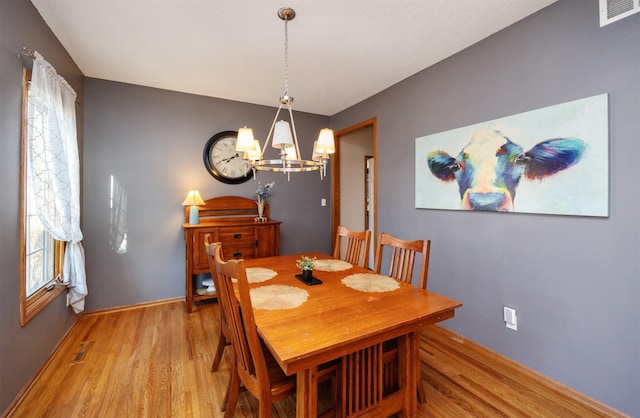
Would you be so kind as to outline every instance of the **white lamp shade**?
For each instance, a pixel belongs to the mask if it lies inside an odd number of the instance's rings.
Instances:
[[[290,146],[285,148],[286,156],[286,160],[299,160],[298,156],[297,155],[295,146]]]
[[[319,161],[322,159],[323,153],[319,150],[318,149],[317,144],[318,140],[314,141],[313,147],[312,160],[315,161]]]
[[[198,190],[193,190],[189,191],[187,196],[183,202],[182,201],[182,206],[184,206],[205,205],[205,203],[201,197]]]
[[[254,139],[254,148],[250,150],[247,151],[247,158],[250,160],[260,160],[261,158],[261,149],[259,141],[260,140]]]
[[[335,153],[335,149],[334,134],[332,130],[327,128],[325,128],[320,131],[317,142],[314,146],[314,152],[331,154]]]
[[[289,123],[286,121],[281,120],[281,121],[276,122],[273,135],[272,142],[272,146],[276,148],[281,148],[281,145],[293,145],[293,139]]]
[[[245,127],[239,129],[237,138],[236,147],[236,151],[251,151],[254,145],[254,138],[252,129]]]

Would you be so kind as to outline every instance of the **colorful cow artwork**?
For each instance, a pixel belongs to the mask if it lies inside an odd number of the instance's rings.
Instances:
[[[427,157],[428,168],[435,177],[445,182],[457,181],[462,209],[469,210],[502,211],[513,211],[517,188],[521,179],[539,180],[566,169],[579,162],[587,147],[584,141],[576,138],[554,138],[540,142],[527,151],[497,130],[490,129],[477,132],[455,158],[444,151],[438,150],[430,151]]]
[[[442,131],[437,131],[415,138],[414,171],[415,209],[451,210],[467,212],[514,213],[609,217],[609,146],[608,93],[597,95]],[[440,123],[434,119],[430,123]]]

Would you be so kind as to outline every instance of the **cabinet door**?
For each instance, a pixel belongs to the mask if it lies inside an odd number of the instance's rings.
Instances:
[[[210,268],[205,247],[205,235],[210,233],[212,242],[216,242],[220,241],[219,236],[219,228],[204,228],[194,231],[194,237],[192,250],[193,252],[193,269],[195,274],[202,273],[210,273]]]
[[[279,225],[264,225],[255,227],[256,242],[255,255],[256,258],[273,256],[275,255],[279,255]]]

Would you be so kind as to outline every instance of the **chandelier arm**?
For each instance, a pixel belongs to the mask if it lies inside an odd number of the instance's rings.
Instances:
[[[293,116],[291,104],[287,104],[287,107],[289,112],[293,134],[296,152],[296,160],[298,160],[302,159],[302,155],[301,155],[297,137],[297,133]]]

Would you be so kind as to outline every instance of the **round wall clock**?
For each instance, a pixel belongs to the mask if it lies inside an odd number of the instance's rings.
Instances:
[[[247,181],[252,178],[252,170],[250,165],[245,164],[242,152],[236,151],[237,131],[224,131],[216,134],[209,139],[204,148],[203,157],[205,166],[210,174],[219,181],[229,184],[239,184]]]

